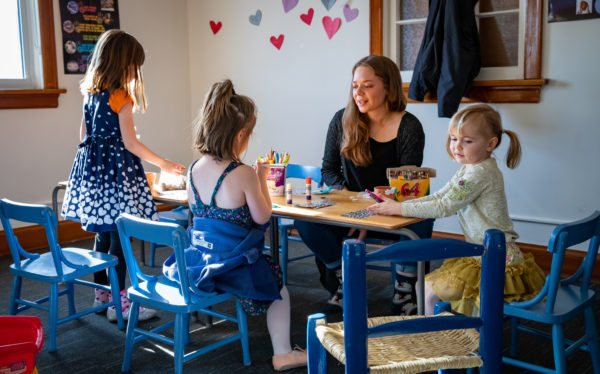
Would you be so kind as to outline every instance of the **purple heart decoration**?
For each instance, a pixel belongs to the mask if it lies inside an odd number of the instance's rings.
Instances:
[[[328,11],[332,8],[336,1],[337,0],[321,0],[322,3]]]
[[[282,3],[284,8],[284,12],[286,13],[293,9],[298,3],[299,0],[282,0]]]
[[[346,4],[343,9],[343,13],[346,20],[346,22],[350,22],[358,17],[359,10],[357,8],[351,9],[349,4]]]

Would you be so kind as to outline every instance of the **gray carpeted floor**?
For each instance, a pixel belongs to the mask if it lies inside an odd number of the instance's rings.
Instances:
[[[123,357],[124,333],[102,315],[92,315],[58,326],[57,341],[58,350],[54,353],[48,353],[45,345],[37,360],[37,366],[40,373],[119,373]],[[273,373],[271,362],[272,349],[264,317],[248,317],[249,336],[252,366],[243,367],[241,348],[238,343],[227,345],[185,364],[184,371],[190,373]],[[323,310],[327,294],[319,285],[317,270],[312,257],[292,263],[289,269],[289,288],[292,304],[292,316],[291,337],[292,343],[305,347],[306,316]],[[147,340],[135,345],[131,365],[133,373],[164,373],[173,371],[173,360],[171,355],[172,347]],[[392,291],[389,273],[369,271],[369,315],[388,315]],[[540,338],[529,338],[521,334],[520,341],[521,355],[536,363],[553,367],[553,356],[551,344]],[[196,346],[213,341],[221,335],[231,333],[236,326],[228,322],[216,323],[211,329],[205,329],[202,323],[191,319],[191,345]],[[8,301],[12,279],[8,271],[11,257],[0,257],[0,287],[4,295],[4,302],[0,304],[0,314],[5,315],[8,311]],[[568,373],[592,373],[591,360],[588,353],[580,352],[568,357]],[[48,287],[24,280],[23,295],[31,297],[47,295]],[[83,287],[76,287],[76,306],[86,307],[93,302],[92,292]],[[172,318],[168,313],[159,312],[158,317],[142,323],[145,327],[157,325]],[[582,321],[575,321],[567,327],[566,336],[575,336],[582,331]],[[157,263],[161,264],[171,251],[164,247],[157,249]],[[28,310],[25,314],[39,316],[45,325],[47,321],[47,314],[37,310]],[[343,366],[335,363],[330,359],[330,373],[343,373]],[[503,373],[523,373],[527,371],[504,365]],[[292,243],[292,252],[305,252],[306,248],[302,244]],[[93,241],[87,240],[72,245],[90,248]],[[145,267],[144,272],[158,274],[161,269]],[[288,372],[293,373],[304,373],[307,369],[299,368]],[[342,315],[331,315],[329,321],[339,320]],[[61,305],[62,316],[66,313],[66,300]],[[233,303],[222,306],[223,310],[232,310]],[[596,306],[595,315],[600,317],[600,306]],[[135,242],[135,250],[139,256],[139,243]],[[507,337],[505,333],[504,340],[506,347]],[[599,286],[595,285],[595,290],[600,290]]]

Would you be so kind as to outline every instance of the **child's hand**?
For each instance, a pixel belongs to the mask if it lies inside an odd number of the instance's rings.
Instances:
[[[269,164],[269,162],[263,161],[256,161],[255,167],[254,168],[259,178],[259,180],[266,180],[266,178],[268,174],[270,169]]]
[[[169,173],[177,175],[181,175],[184,169],[184,166],[180,164],[165,159],[164,161],[164,165],[161,165],[161,170],[166,172]]]
[[[371,213],[379,215],[402,215],[401,208],[401,203],[389,198],[379,194],[378,195],[383,201],[383,202],[372,205],[367,208]]]

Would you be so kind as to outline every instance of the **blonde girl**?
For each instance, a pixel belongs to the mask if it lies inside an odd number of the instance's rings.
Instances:
[[[142,218],[158,220],[156,209],[144,171],[141,158],[169,173],[180,174],[184,166],[158,156],[137,139],[132,113],[135,109],[145,111],[146,105],[141,68],[145,58],[144,49],[134,37],[121,30],[109,30],[101,35],[96,45],[80,88],[84,97],[83,114],[80,126],[80,141],[68,182],[62,209],[63,218],[80,222],[84,230],[96,233],[94,250],[115,255],[119,260],[117,269],[124,320],[129,316],[130,304],[125,294],[125,283],[126,267],[115,221],[122,212],[133,214]],[[108,302],[112,295],[96,288],[94,306]],[[140,307],[139,320],[152,318],[156,311]],[[101,284],[109,284],[106,272],[94,273],[94,281]],[[106,311],[109,321],[116,321],[116,312],[112,306]]]
[[[486,104],[476,104],[464,108],[451,117],[446,145],[447,153],[462,166],[442,189],[429,196],[399,203],[384,197],[385,202],[368,207],[370,211],[377,214],[430,218],[440,218],[457,214],[466,241],[482,245],[485,231],[489,229],[498,229],[505,232],[507,245],[505,287],[505,302],[528,300],[535,296],[544,284],[545,275],[535,262],[532,255],[522,253],[515,242],[518,237],[509,216],[502,174],[492,153],[500,144],[504,134],[510,142],[506,160],[507,166],[512,169],[518,165],[521,155],[521,148],[517,134],[512,131],[503,129],[499,113]],[[480,275],[481,267],[479,258],[446,259],[441,267],[426,276],[426,289],[425,312],[430,315],[437,300],[449,301],[456,312],[468,315],[478,314]]]

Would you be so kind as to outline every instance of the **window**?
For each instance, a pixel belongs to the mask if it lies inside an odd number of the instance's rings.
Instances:
[[[7,32],[12,33],[10,39],[3,33],[3,51],[11,45],[12,54],[7,52],[3,59],[12,61],[11,65],[7,62],[0,67],[0,75],[8,79],[0,79],[0,109],[31,108],[46,108],[58,106],[58,95],[67,91],[58,87],[58,80],[54,34],[54,18],[52,0],[13,0],[4,2],[3,7],[7,7],[8,14],[2,9],[2,22],[6,22]]]
[[[470,92],[462,101],[505,102],[539,102],[541,86],[545,83],[541,76],[541,38],[542,0],[523,1],[515,0],[480,0],[476,6],[481,43],[482,69]],[[423,36],[428,13],[428,0],[370,0],[371,34],[371,54],[383,54],[395,60],[402,71],[403,81],[409,82]],[[435,102],[435,98],[426,96],[425,102]],[[404,82],[404,91],[408,92],[409,83]]]

